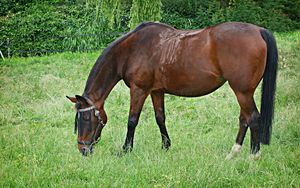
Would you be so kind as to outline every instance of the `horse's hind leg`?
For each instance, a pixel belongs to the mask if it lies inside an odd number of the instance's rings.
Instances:
[[[155,113],[155,115],[156,121],[159,127],[162,139],[162,147],[163,149],[167,149],[171,146],[171,142],[165,125],[165,121],[164,102],[164,93],[160,91],[152,91],[151,94],[152,101]]]
[[[240,92],[235,92],[240,106],[240,127],[236,140],[236,142],[232,148],[231,152],[230,153],[227,157],[227,159],[230,159],[234,157],[240,152],[244,139],[248,126],[250,127],[251,135],[251,154],[253,154],[257,157],[259,157],[259,151],[260,147],[259,140],[259,113],[253,98],[253,92],[242,93]]]
[[[242,147],[243,142],[248,128],[248,126],[246,122],[246,120],[242,114],[243,113],[240,113],[239,122],[239,130],[236,138],[236,142],[233,146],[230,153],[227,155],[226,159],[228,159],[228,160],[233,158],[239,154]]]
[[[254,159],[259,159],[260,157],[260,146],[259,133],[260,119],[260,115],[255,105],[255,111],[251,114],[251,118],[249,124],[251,132],[251,149],[250,151],[252,156],[253,154]]]

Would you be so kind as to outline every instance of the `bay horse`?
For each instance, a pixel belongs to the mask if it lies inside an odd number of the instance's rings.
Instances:
[[[125,153],[132,150],[135,131],[145,99],[150,95],[152,100],[156,119],[162,138],[162,148],[168,149],[171,143],[165,123],[164,94],[168,94],[187,97],[196,97],[208,94],[219,88],[227,81],[234,92],[240,107],[239,128],[235,143],[227,157],[229,159],[235,156],[240,152],[246,132],[249,126],[251,133],[251,140],[250,153],[259,158],[260,152],[260,143],[269,145],[272,125],[278,58],[276,42],[272,34],[264,28],[251,24],[235,22],[223,23],[198,30],[178,30],[170,26],[155,22],[147,22],[141,24],[132,31],[115,41],[106,48],[96,62],[90,72],[82,96],[68,97],[70,101],[76,104],[75,133],[78,126],[78,149],[84,155],[91,153],[101,134],[103,128],[108,120],[104,108],[104,101],[118,81],[123,80],[130,89],[130,108],[127,125],[128,129],[123,149]],[[260,114],[257,108],[253,97],[255,90],[263,77]]]

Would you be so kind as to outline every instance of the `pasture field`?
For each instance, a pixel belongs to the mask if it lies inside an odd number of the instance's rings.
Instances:
[[[65,53],[40,57],[14,58],[4,61],[0,60],[0,187],[300,187],[300,49],[300,31],[286,33],[279,33],[275,35],[278,43],[279,55],[279,68],[277,86],[275,115],[271,145],[261,147],[262,158],[256,161],[249,158],[249,131],[247,134],[241,154],[233,160],[226,161],[225,158],[234,143],[238,128],[239,107],[234,94],[227,84],[212,94],[198,98],[185,98],[167,95],[165,103],[166,109],[166,123],[172,143],[171,149],[167,152],[161,150],[161,139],[149,96],[146,102],[136,131],[135,142],[133,152],[121,157],[117,154],[121,151],[127,128],[126,124],[129,107],[129,90],[122,81],[114,88],[105,103],[105,107],[109,120],[107,126],[103,129],[101,142],[96,145],[94,155],[84,158],[77,150],[77,137],[73,133],[75,112],[71,103],[66,99],[66,95],[82,94],[88,74],[100,52],[88,53]],[[257,104],[260,108],[260,87],[255,94]]]

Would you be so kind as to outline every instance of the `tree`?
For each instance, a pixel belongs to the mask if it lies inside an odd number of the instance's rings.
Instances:
[[[133,0],[132,3],[132,5],[130,11],[130,20],[128,26],[132,29],[137,26],[140,22],[147,21],[160,21],[161,19],[161,7],[162,5],[161,0]]]
[[[118,29],[122,26],[123,28],[122,21],[127,18],[126,16],[129,12],[129,18],[130,18],[127,26],[131,28],[132,29],[138,25],[140,23],[144,21],[160,21],[161,19],[161,7],[162,5],[161,0],[102,0],[101,5],[101,12],[108,22],[108,27],[111,29]],[[96,8],[98,7],[96,4]]]
[[[121,0],[102,0],[101,7],[102,14],[105,16],[108,22],[108,27],[111,29],[113,29],[116,23],[118,29],[120,26],[121,21],[120,17],[122,9],[121,2]]]

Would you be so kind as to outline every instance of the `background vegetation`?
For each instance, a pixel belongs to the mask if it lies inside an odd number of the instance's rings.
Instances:
[[[143,21],[160,21],[171,25],[180,29],[197,29],[218,23],[228,21],[239,21],[253,23],[267,28],[273,31],[290,31],[300,28],[300,5],[299,1],[282,0],[267,0],[263,1],[257,0],[205,0],[201,1],[197,0],[103,0],[99,1],[89,0],[48,0],[44,1],[30,0],[2,0],[0,3],[0,43],[5,42],[0,49],[7,57],[9,45],[11,54],[19,56],[27,56],[38,55],[55,52],[70,51],[92,51],[101,49],[123,33],[132,29],[138,24]],[[7,45],[7,37],[11,43]]]
[[[150,99],[146,101],[136,133],[135,146],[133,152],[120,158],[118,154],[125,138],[127,117],[129,106],[129,90],[121,81],[113,90],[106,102],[106,109],[109,120],[104,130],[101,142],[96,146],[94,155],[89,157],[82,157],[77,149],[76,136],[73,131],[75,113],[72,105],[64,96],[79,94],[83,91],[88,73],[99,55],[100,51],[92,53],[66,53],[40,57],[14,58],[0,62],[0,187],[300,187],[300,165],[299,161],[300,151],[300,123],[299,119],[300,109],[299,85],[300,81],[300,54],[300,32],[275,34],[280,52],[280,62],[276,98],[275,116],[271,146],[262,146],[262,158],[258,161],[249,160],[249,131],[241,154],[233,161],[226,161],[225,158],[234,142],[238,129],[239,106],[233,93],[227,84],[215,92],[207,96],[199,98],[185,98],[166,95],[166,122],[172,142],[172,147],[167,153],[160,149],[161,140]],[[257,89],[255,97],[259,105],[261,89]]]

